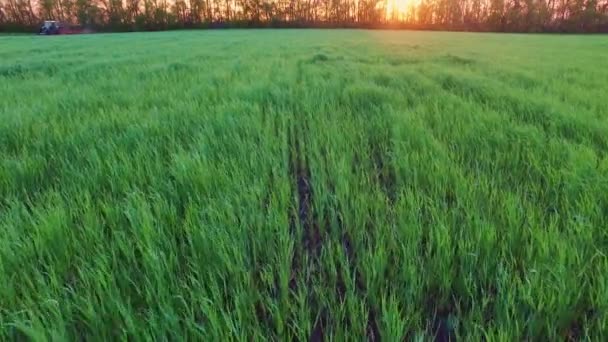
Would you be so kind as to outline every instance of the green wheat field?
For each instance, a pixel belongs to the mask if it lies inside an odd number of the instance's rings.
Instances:
[[[0,36],[0,340],[62,341],[67,340],[243,340],[309,341],[607,340],[608,330],[608,36],[527,35],[339,30],[224,30],[41,37],[35,36]]]

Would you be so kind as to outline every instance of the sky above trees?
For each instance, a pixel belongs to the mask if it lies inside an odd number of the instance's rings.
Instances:
[[[287,27],[389,27],[481,31],[518,32],[608,32],[608,0],[355,0],[0,0],[0,31],[15,31],[32,30],[44,20],[58,20],[99,30],[120,31],[207,27],[257,27],[264,26]]]

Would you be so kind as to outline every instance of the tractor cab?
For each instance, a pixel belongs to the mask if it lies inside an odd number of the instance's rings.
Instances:
[[[59,22],[57,21],[52,21],[48,20],[50,21],[44,21],[44,22],[39,31],[39,34],[44,35],[52,35],[59,34],[60,32],[61,26]]]

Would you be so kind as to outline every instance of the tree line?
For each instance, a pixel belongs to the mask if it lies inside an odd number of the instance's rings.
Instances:
[[[99,31],[128,31],[191,28],[250,27],[340,27],[395,28],[514,32],[608,32],[608,0],[0,0],[0,31],[31,31],[36,29],[43,20],[55,20]]]

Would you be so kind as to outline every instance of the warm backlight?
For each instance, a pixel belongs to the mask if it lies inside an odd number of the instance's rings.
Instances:
[[[386,10],[387,8],[387,18],[403,19],[411,12],[412,8],[417,0],[388,0]]]

